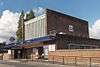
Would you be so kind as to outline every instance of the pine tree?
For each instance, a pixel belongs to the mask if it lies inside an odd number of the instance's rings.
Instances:
[[[29,10],[31,11],[27,14],[26,15],[26,20],[31,20],[29,19],[35,18],[33,10]]]
[[[16,33],[17,37],[17,41],[19,42],[24,40],[24,12],[23,9],[20,15],[18,25],[18,29]]]

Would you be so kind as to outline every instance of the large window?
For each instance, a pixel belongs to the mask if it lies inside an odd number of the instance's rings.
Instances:
[[[46,35],[46,21],[45,14],[43,17],[39,16],[41,17],[37,17],[27,22],[29,23],[26,23],[25,28],[26,28],[25,31],[25,38],[26,40],[29,39],[35,38],[42,37]]]

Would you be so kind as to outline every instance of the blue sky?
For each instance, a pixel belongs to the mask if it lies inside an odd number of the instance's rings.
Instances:
[[[100,19],[100,0],[0,0],[0,15],[2,12],[3,11],[7,9],[10,10],[14,12],[20,12],[21,10],[28,11],[31,9],[39,7],[48,8],[56,10],[58,10],[62,11],[62,12],[67,14],[70,15],[83,19],[88,20],[86,21],[90,21],[89,22],[90,27],[93,23],[94,22],[98,19]]]
[[[31,9],[34,9],[34,7],[37,11],[37,8],[41,7],[42,8],[48,8],[59,11],[66,14],[76,17],[83,19],[89,22],[89,33],[90,37],[98,39],[100,39],[100,0],[0,0],[0,17],[1,15],[0,20],[0,42],[6,41],[12,36],[16,37],[16,33],[18,24],[19,13],[23,10],[26,12],[27,12]]]

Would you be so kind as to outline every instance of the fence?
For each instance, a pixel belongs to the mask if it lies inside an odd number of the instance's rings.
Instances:
[[[82,67],[80,66],[85,67],[100,67],[100,57],[85,57],[71,56],[60,56],[52,55],[52,59],[49,59],[49,61],[52,61],[54,63],[64,64],[69,65],[79,66]]]

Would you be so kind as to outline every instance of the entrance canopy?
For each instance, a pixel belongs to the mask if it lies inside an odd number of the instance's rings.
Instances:
[[[8,44],[1,49],[9,49],[16,48],[22,46],[29,46],[27,45],[31,46],[29,45],[40,42],[44,42],[54,40],[56,38],[53,36],[46,36],[42,37],[31,39],[23,41],[18,44],[16,43]]]
[[[41,37],[28,40],[24,41],[26,43],[33,43],[38,42],[49,41],[53,39],[53,36],[43,36],[45,37]]]

